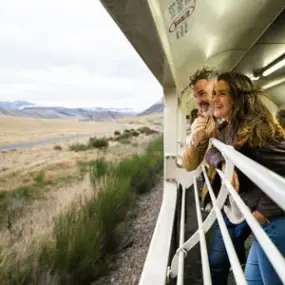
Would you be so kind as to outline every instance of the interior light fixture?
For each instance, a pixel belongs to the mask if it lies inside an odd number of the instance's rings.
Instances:
[[[284,66],[285,66],[285,55],[283,55],[280,57],[272,63],[267,67],[263,69],[262,74],[262,76],[267,76],[276,71]]]
[[[252,81],[256,81],[259,80],[260,76],[257,76],[254,75],[250,76],[250,78]]]
[[[285,77],[281,78],[280,78],[266,84],[261,87],[266,90],[281,84],[285,82]]]

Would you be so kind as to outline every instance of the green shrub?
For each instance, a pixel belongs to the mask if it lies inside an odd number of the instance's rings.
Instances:
[[[55,145],[54,147],[54,151],[55,150],[61,151],[62,149],[63,148],[59,145]]]
[[[104,240],[100,226],[96,217],[96,202],[95,197],[78,211],[74,209],[63,215],[58,218],[54,230],[55,244],[47,245],[43,248],[44,252],[42,254],[44,260],[60,277],[61,284],[85,284],[91,282],[94,278],[98,277],[106,265],[102,259],[103,255],[103,249],[101,246]]]
[[[108,139],[104,138],[102,138],[90,137],[87,145],[80,143],[72,144],[69,148],[70,150],[78,152],[79,151],[85,151],[89,149],[95,148],[99,148],[99,149],[108,147]]]
[[[146,135],[149,135],[158,133],[158,131],[151,129],[148,127],[141,127],[137,129],[137,131]]]
[[[115,132],[114,130],[114,135],[116,136],[122,134],[120,132],[116,130]]]
[[[115,137],[115,140],[121,142],[121,141],[130,140],[132,137],[132,135],[129,131],[128,133],[124,133]]]
[[[142,193],[148,191],[154,184],[159,173],[160,174],[163,167],[163,142],[161,138],[149,144],[145,154],[140,156],[135,155],[131,158],[122,160],[118,165],[115,172],[118,177],[129,177],[132,189],[134,191],[138,193]]]
[[[43,171],[42,171],[38,173],[34,178],[35,183],[40,185],[44,184],[45,180],[45,175]]]
[[[140,134],[138,131],[134,130],[131,131],[132,136],[139,136]]]
[[[109,254],[113,254],[121,241],[123,232],[121,228],[128,212],[132,208],[134,200],[130,190],[130,184],[128,179],[120,180],[114,177],[110,177],[103,188],[97,196],[90,200],[78,211],[72,210],[57,219],[55,229],[55,245],[44,248],[44,257],[45,263],[49,263],[49,267],[53,268],[60,277],[62,284],[88,284],[103,274],[108,268],[107,264]]]
[[[108,140],[105,138],[98,138],[98,139],[95,137],[91,137],[89,140],[88,147],[91,148],[104,148],[108,147]]]
[[[84,144],[80,143],[76,143],[74,144],[73,144],[69,146],[69,150],[77,152],[80,151],[86,151],[88,148],[88,146]]]

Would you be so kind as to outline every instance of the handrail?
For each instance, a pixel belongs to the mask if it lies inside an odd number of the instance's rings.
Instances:
[[[182,191],[181,204],[181,210],[180,227],[179,246],[180,247],[182,246],[184,242],[185,228],[185,215],[186,191],[183,187]],[[182,250],[179,254],[179,266],[180,272],[178,272],[177,285],[183,285],[184,281],[184,257],[185,254]]]
[[[227,186],[230,193],[239,207],[242,211],[248,224],[252,230],[255,236],[261,245],[267,256],[268,257],[283,283],[285,284],[285,276],[284,272],[285,264],[285,260],[276,247],[271,241],[260,225],[256,220],[251,213],[249,209],[244,203],[231,184],[224,176],[223,178],[223,173],[219,170],[219,174],[222,178]]]
[[[223,182],[218,197],[215,196],[212,188],[204,165],[202,165],[203,174],[206,182],[213,205],[213,208],[206,219],[202,221],[200,206],[198,195],[197,179],[198,171],[190,173],[195,176],[193,180],[198,227],[197,231],[185,242],[181,244],[182,239],[180,239],[180,244],[172,260],[169,272],[169,277],[173,277],[177,276],[177,284],[183,284],[183,275],[184,265],[181,259],[189,251],[200,241],[200,246],[202,262],[202,269],[204,284],[211,284],[208,256],[206,246],[205,235],[215,221],[219,224],[226,248],[236,281],[238,280],[238,284],[247,284],[226,226],[221,213],[221,210],[228,195],[230,195],[243,214],[243,215],[272,264],[283,283],[285,284],[285,260],[284,258],[256,220],[249,209],[242,200],[231,184],[231,182],[234,167],[238,168],[250,179],[265,193],[283,209],[285,210],[285,179],[250,159],[238,152],[232,147],[223,143],[216,139],[211,139],[212,144],[221,152],[225,159],[226,163],[225,174],[217,169],[218,174]],[[158,263],[163,262],[165,267],[166,255],[158,257],[151,254],[153,247],[158,246],[163,239],[169,240],[169,236],[159,235],[161,221],[165,220],[162,215],[169,215],[175,208],[168,209],[168,212],[165,208],[161,211],[154,235],[147,258],[148,267],[145,266],[142,274],[143,280],[139,285],[153,284],[162,285],[166,283],[154,282],[150,279],[150,275],[146,271],[158,271]],[[184,237],[183,218],[181,215],[180,236]],[[181,168],[176,178],[183,180]],[[184,215],[183,207],[185,200],[182,194],[182,209],[181,214]],[[179,184],[179,180],[172,184]],[[165,250],[170,250],[170,247],[166,247]],[[185,170],[185,175],[190,175]],[[183,189],[183,194],[185,194],[185,189]],[[151,270],[150,265],[154,267]]]
[[[244,155],[234,150],[234,148],[230,146],[223,143],[216,139],[212,139],[213,144],[222,154],[226,158],[232,161],[235,165],[240,170],[251,180],[262,190],[275,202],[285,211],[285,179],[279,175],[273,172],[261,165],[250,159]]]

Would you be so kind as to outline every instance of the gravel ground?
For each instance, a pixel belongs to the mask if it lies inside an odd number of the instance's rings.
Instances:
[[[163,178],[161,178],[159,182],[150,192],[140,196],[139,197],[136,216],[132,224],[131,233],[126,244],[128,246],[117,255],[111,266],[113,269],[108,276],[103,277],[92,284],[95,285],[136,285],[138,284],[153,231],[155,226],[161,203],[163,184]],[[185,267],[184,284],[191,285],[202,285],[203,283],[199,244],[197,244],[188,254],[185,260]],[[197,230],[197,223],[193,189],[192,188],[188,190],[187,197],[187,206],[185,234],[185,241]],[[212,230],[210,230],[206,237],[208,246],[211,244]],[[236,284],[233,277],[232,273],[230,273],[228,285],[232,285]],[[246,247],[249,248],[252,238],[248,239]],[[176,279],[172,279],[170,284],[175,284]]]
[[[159,212],[162,199],[163,178],[160,178],[159,183],[149,192],[139,196],[137,210],[137,214],[133,222],[130,236],[127,248],[120,252],[116,257],[114,262],[111,266],[114,270],[107,276],[101,278],[92,284],[95,285],[134,285],[138,284],[148,249]]]

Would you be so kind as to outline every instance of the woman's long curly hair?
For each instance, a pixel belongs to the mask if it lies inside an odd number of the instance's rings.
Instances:
[[[248,142],[251,147],[263,147],[267,141],[284,139],[285,132],[274,116],[264,104],[261,100],[261,96],[266,96],[265,90],[255,88],[253,82],[246,76],[242,74],[233,72],[227,72],[219,75],[218,77],[218,81],[225,81],[230,86],[230,95],[233,100],[232,114],[230,120],[230,131],[229,135],[235,134],[235,139],[234,140],[237,145]]]

